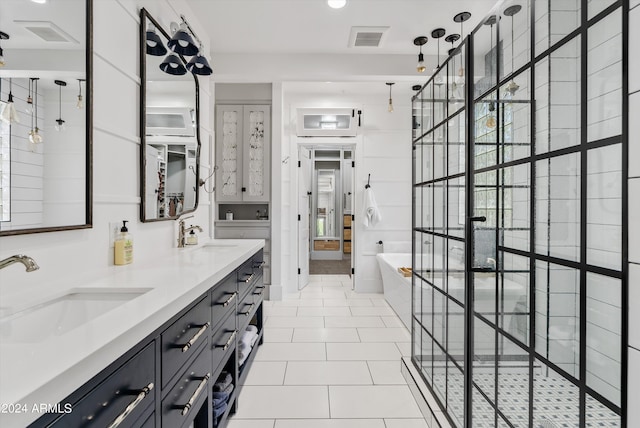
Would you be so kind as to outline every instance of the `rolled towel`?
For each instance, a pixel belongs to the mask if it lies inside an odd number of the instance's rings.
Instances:
[[[241,336],[240,341],[238,341],[242,344],[246,344],[249,348],[250,347],[252,346],[252,342],[255,342],[254,338],[257,337],[257,333],[256,333],[252,331],[245,331]]]
[[[256,326],[254,325],[250,325],[245,329],[250,332],[254,332],[256,335],[258,332],[258,330]]]
[[[227,397],[213,398],[212,403],[213,401],[213,406],[214,408],[219,406],[222,404],[227,402],[229,398],[228,395]]]
[[[231,384],[233,380],[231,374],[225,371],[223,371],[219,376],[216,382],[213,387],[213,391],[222,391],[226,388]]]
[[[241,366],[243,365],[247,358],[250,352],[250,348],[247,350],[240,350],[238,354],[238,365]]]
[[[214,417],[216,419],[222,415],[223,415],[226,410],[228,406],[227,402],[226,401],[217,407],[214,407],[213,411]]]
[[[221,399],[228,400],[228,399],[232,392],[234,388],[234,384],[230,384],[222,391],[214,391],[213,394],[213,398],[216,399]]]

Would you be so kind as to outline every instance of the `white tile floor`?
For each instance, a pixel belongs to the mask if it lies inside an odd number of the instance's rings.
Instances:
[[[260,348],[238,400],[239,410],[229,421],[228,428],[428,428],[400,372],[401,356],[410,354],[410,334],[380,294],[357,294],[352,291],[350,277],[338,275],[311,276],[311,283],[299,293],[285,296],[284,301],[265,301],[265,342]]]

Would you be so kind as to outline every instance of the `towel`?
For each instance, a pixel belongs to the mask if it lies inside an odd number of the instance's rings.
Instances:
[[[215,384],[214,383],[213,391],[224,391],[228,386],[232,384],[232,378],[231,374],[225,371],[223,371],[219,376]]]
[[[363,223],[365,227],[372,227],[382,220],[382,217],[375,200],[375,196],[371,187],[365,188],[364,195],[364,202]]]
[[[214,417],[216,419],[223,415],[226,410],[228,405],[226,401],[217,407],[214,407],[213,411]]]
[[[213,394],[213,398],[216,399],[228,399],[234,388],[234,384],[229,384],[224,390],[218,391],[214,391]]]

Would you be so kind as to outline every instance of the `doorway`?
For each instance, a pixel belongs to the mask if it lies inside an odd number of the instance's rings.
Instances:
[[[309,281],[309,275],[351,275],[353,271],[353,247],[354,231],[352,227],[355,166],[354,159],[355,146],[336,147],[332,146],[300,146],[299,151],[298,206],[300,215],[298,231],[299,259],[299,288],[303,288]]]

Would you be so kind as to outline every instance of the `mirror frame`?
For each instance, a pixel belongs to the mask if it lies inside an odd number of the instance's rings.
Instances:
[[[85,77],[86,81],[85,86],[85,156],[85,223],[77,225],[56,226],[48,227],[38,227],[26,229],[17,229],[4,231],[0,231],[0,236],[8,236],[38,233],[63,231],[70,230],[87,229],[93,227],[93,139],[93,39],[93,0],[85,0]]]
[[[196,179],[195,200],[193,209],[184,210],[179,215],[162,218],[146,218],[145,202],[146,186],[146,158],[145,154],[146,142],[146,54],[146,32],[148,22],[151,22],[155,27],[168,41],[172,38],[166,31],[150,14],[145,8],[141,8],[140,13],[140,77],[141,81],[140,88],[140,198],[140,218],[142,222],[153,222],[173,220],[180,218],[184,214],[191,213],[197,210],[199,203],[200,171],[200,166],[201,144],[200,135],[199,82],[197,77],[193,73],[187,72],[193,76],[195,87],[195,102],[196,138],[197,145],[196,152]],[[185,64],[187,63],[182,55],[178,54]]]

